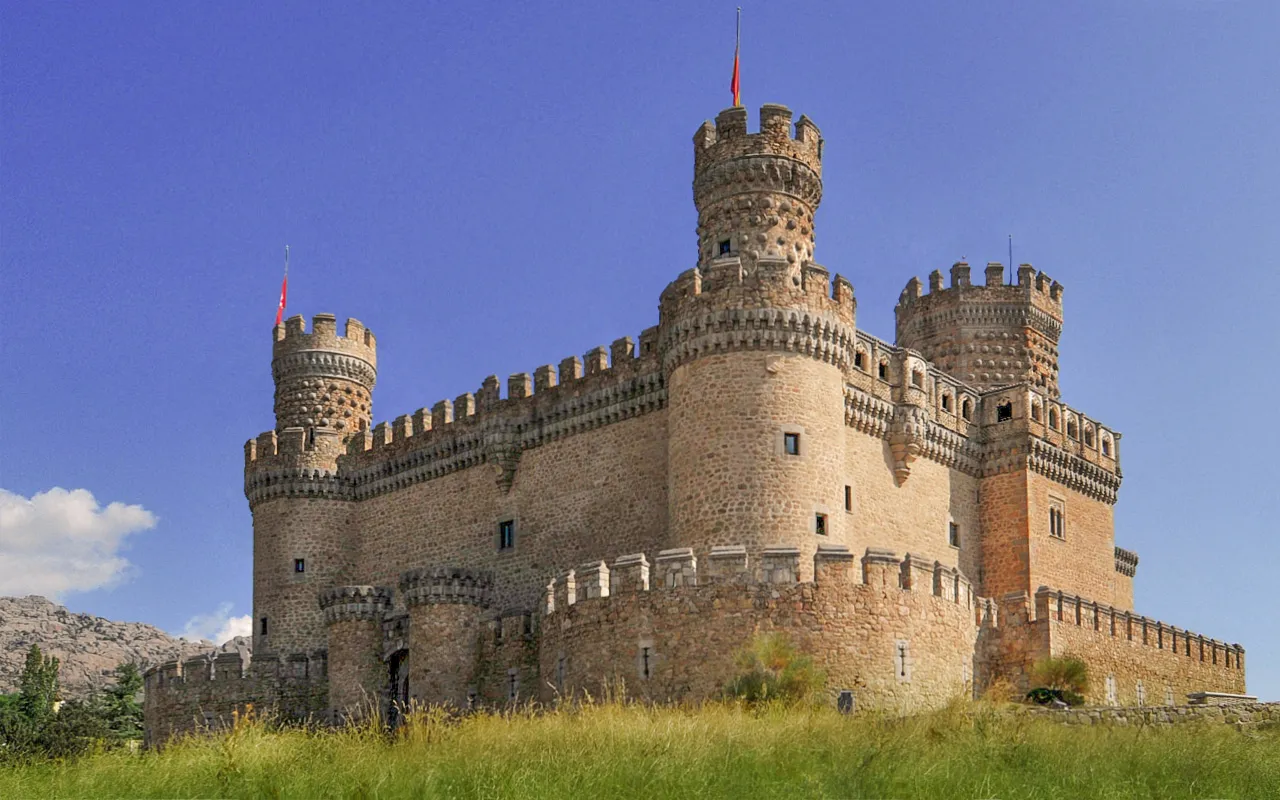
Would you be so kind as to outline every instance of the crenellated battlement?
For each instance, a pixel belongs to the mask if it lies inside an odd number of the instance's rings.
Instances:
[[[797,271],[787,261],[776,257],[759,257],[753,271],[746,270],[740,257],[732,255],[712,259],[706,266],[685,271],[662,292],[660,303],[663,367],[668,374],[680,364],[703,355],[741,350],[769,350],[802,354],[845,368],[852,366],[856,333],[856,302],[852,284],[841,275],[832,278],[825,268],[808,262]]]
[[[927,293],[919,279],[913,277],[906,285],[895,308],[897,344],[915,349],[945,370],[983,390],[1023,381],[1041,387],[1057,398],[1058,346],[1063,323],[1062,286],[1027,263],[1018,268],[1016,285],[1004,284],[1004,265],[994,261],[986,266],[986,286],[977,286],[970,282],[970,266],[960,261],[951,267],[951,287],[944,287],[941,271],[930,273]]]
[[[338,335],[335,315],[327,313],[313,315],[311,331],[307,331],[305,318],[301,315],[292,316],[273,328],[273,358],[279,358],[298,352],[319,350],[341,352],[361,359],[376,369],[376,336],[357,319],[347,318],[343,334]]]
[[[478,391],[443,400],[350,437],[340,468],[359,497],[390,488],[487,462],[497,467],[499,484],[508,490],[521,453],[544,443],[664,408],[666,395],[657,355],[657,328],[643,330],[638,341],[627,336],[559,362],[509,376],[505,399],[497,376],[487,377]]]
[[[1244,671],[1244,648],[1238,644],[1229,644],[1169,624],[1069,593],[1042,586],[1034,594],[1035,620],[1092,631],[1099,637],[1126,641],[1143,647],[1161,650],[1225,670]]]
[[[318,598],[319,605],[324,614],[324,618],[327,625],[348,621],[360,621],[381,623],[392,602],[393,592],[389,588],[364,585],[350,585],[335,587],[322,591]]]
[[[695,177],[723,162],[753,156],[779,156],[801,162],[816,174],[820,176],[824,142],[820,131],[810,118],[802,114],[792,129],[793,112],[785,106],[776,104],[763,104],[759,110],[760,130],[756,133],[748,133],[748,110],[742,106],[728,108],[718,113],[714,123],[705,120],[694,135]]]
[[[433,567],[404,572],[399,585],[406,605],[410,607],[429,604],[446,604],[475,605],[483,608],[489,605],[493,587],[493,574],[487,571],[453,567]]]
[[[969,579],[958,569],[922,555],[909,553],[902,557],[890,550],[868,547],[856,567],[857,556],[842,544],[821,544],[813,557],[814,581],[800,582],[800,549],[782,545],[764,548],[753,564],[744,546],[717,546],[699,558],[690,547],[660,551],[652,565],[643,553],[619,556],[611,566],[605,561],[589,562],[554,578],[547,586],[542,607],[545,617],[575,606],[635,592],[655,592],[689,587],[732,586],[751,593],[765,587],[833,584],[858,585],[878,590],[893,589],[933,596],[973,611],[979,603]]]

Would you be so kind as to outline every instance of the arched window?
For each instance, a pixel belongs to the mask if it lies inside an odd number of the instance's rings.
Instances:
[[[1078,438],[1078,431],[1077,424],[1074,418],[1069,418],[1067,424],[1067,434],[1069,438],[1076,439]]]
[[[888,361],[880,361],[878,368],[878,377],[883,380],[887,380],[888,376]]]
[[[924,383],[924,373],[919,370],[912,370],[912,385],[918,388],[922,388]]]
[[[1111,441],[1109,437],[1104,436],[1102,439],[1102,452],[1104,456],[1111,456]]]
[[[1031,419],[1038,422],[1041,420],[1041,407],[1039,403],[1033,402],[1031,406]]]
[[[1092,426],[1086,426],[1084,438],[1086,446],[1093,447],[1095,442],[1095,435]]]
[[[855,354],[854,364],[856,368],[866,371],[866,358],[863,351],[859,350]]]
[[[1059,430],[1059,423],[1058,414],[1056,409],[1051,408],[1048,415],[1049,427],[1054,430]]]
[[[971,420],[972,416],[972,401],[966,398],[963,402],[962,407],[962,417],[966,420]]]
[[[947,393],[943,393],[941,401],[942,409],[948,412],[952,412],[953,408],[951,395]]]

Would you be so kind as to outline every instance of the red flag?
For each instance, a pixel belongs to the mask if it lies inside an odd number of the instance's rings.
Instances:
[[[741,10],[739,7],[735,41],[735,51],[732,76],[731,81],[731,91],[733,98],[733,106],[738,108],[741,104],[740,99],[740,82],[739,61],[740,39],[740,22]]]
[[[285,268],[275,324],[277,326],[281,325],[286,304],[288,273],[288,259],[289,249],[286,244],[285,253]]]
[[[740,100],[739,63],[739,58],[737,48],[735,48],[735,53],[731,83],[731,90],[733,97],[733,106],[737,107],[741,105]]]

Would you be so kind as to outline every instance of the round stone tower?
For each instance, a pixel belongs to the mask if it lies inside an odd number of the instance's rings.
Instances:
[[[284,655],[324,650],[328,641],[318,596],[321,591],[346,583],[353,556],[349,524],[352,504],[346,486],[337,478],[337,461],[350,435],[368,427],[371,416],[371,394],[376,378],[376,340],[359,321],[348,319],[344,336],[338,334],[335,316],[321,313],[313,318],[311,333],[306,332],[303,317],[295,316],[273,330],[273,367],[276,427],[246,444],[245,490],[254,519],[254,652]]]
[[[335,315],[319,314],[313,318],[312,333],[306,333],[302,316],[291,317],[274,330],[272,371],[276,387],[274,404],[277,432],[296,426],[308,430],[327,429],[336,430],[344,443],[352,433],[366,429],[372,421],[372,392],[376,379],[376,339],[358,320],[348,319],[344,336],[338,336]]]
[[[694,201],[699,213],[699,263],[665,288],[660,302],[660,345],[668,394],[668,451],[670,546],[692,548],[699,559],[719,545],[745,545],[754,564],[765,547],[797,547],[809,572],[819,542],[850,542],[844,511],[845,460],[844,375],[854,356],[855,308],[852,285],[813,262],[814,215],[821,197],[822,140],[816,126],[803,115],[792,130],[790,110],[768,104],[761,109],[761,132],[748,134],[746,109],[730,108],[695,133]]]
[[[929,277],[929,292],[922,294],[922,283],[914,277],[908,282],[895,309],[897,344],[917,351],[959,379],[983,390],[1016,383],[1030,383],[1055,398],[1059,397],[1058,345],[1063,324],[1062,285],[1025,263],[1018,268],[1016,285],[1004,284],[1004,265],[990,262],[985,269],[985,286],[972,284],[969,264],[960,262],[951,267],[951,286],[944,289],[942,272],[935,270]]]
[[[792,137],[792,112],[783,105],[765,104],[760,111],[761,131],[757,134],[747,135],[747,109],[738,106],[720,112],[714,126],[706,121],[695,135],[694,203],[698,211],[699,267],[725,255],[740,256],[744,270],[751,273],[760,257],[781,258],[795,267],[812,260],[814,251],[814,215],[822,196],[821,165],[823,141],[815,124],[802,114]]]

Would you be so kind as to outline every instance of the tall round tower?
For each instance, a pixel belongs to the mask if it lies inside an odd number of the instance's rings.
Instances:
[[[354,545],[349,528],[351,504],[347,486],[339,479],[337,462],[350,435],[368,427],[371,416],[371,394],[376,378],[376,341],[358,320],[348,320],[344,335],[339,336],[334,315],[315,315],[309,334],[302,317],[293,317],[273,330],[276,428],[245,444],[245,491],[254,520],[254,652],[283,655],[323,650],[328,640],[318,597],[321,591],[347,583]]]
[[[696,556],[705,556],[713,546],[743,544],[754,561],[767,546],[797,547],[808,570],[819,542],[849,542],[844,516],[845,452],[844,371],[853,365],[856,307],[851,284],[813,262],[814,216],[821,197],[822,140],[816,126],[803,115],[792,133],[791,112],[781,105],[763,106],[760,133],[748,133],[746,109],[730,108],[695,133],[694,201],[699,213],[699,264],[664,289],[660,305],[660,344],[668,395],[669,516],[672,546],[693,548]]]

